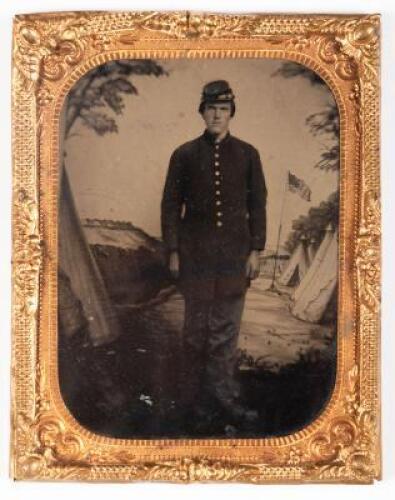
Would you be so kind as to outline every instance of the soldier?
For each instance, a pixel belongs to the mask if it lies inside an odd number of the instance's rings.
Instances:
[[[266,236],[266,188],[259,153],[253,146],[231,135],[229,131],[229,123],[235,112],[234,94],[226,81],[218,80],[206,84],[203,89],[199,110],[207,128],[202,135],[178,147],[172,154],[165,183],[161,207],[162,235],[169,252],[169,269],[177,280],[185,301],[183,340],[183,362],[182,382],[184,390],[183,405],[199,416],[212,414],[213,403],[236,422],[251,421],[257,417],[256,412],[244,408],[239,402],[239,388],[235,378],[236,350],[246,292],[252,280],[259,276],[259,252],[264,249]]]

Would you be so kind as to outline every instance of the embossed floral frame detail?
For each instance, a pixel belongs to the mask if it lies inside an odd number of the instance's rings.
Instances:
[[[11,474],[18,479],[57,479],[91,480],[229,481],[260,483],[293,482],[338,482],[369,483],[380,476],[379,311],[380,303],[379,113],[379,17],[359,15],[230,15],[189,13],[66,12],[53,14],[20,15],[15,18],[13,41],[13,270],[12,435]],[[93,67],[114,58],[282,58],[302,63],[319,74],[331,88],[339,107],[341,128],[339,295],[338,324],[337,378],[330,402],[315,421],[300,431],[282,438],[209,440],[123,440],[98,436],[80,426],[67,410],[60,395],[57,371],[57,188],[59,170],[59,117],[64,97],[75,82]]]

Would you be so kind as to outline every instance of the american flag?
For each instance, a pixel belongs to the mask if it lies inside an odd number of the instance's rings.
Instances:
[[[310,201],[311,197],[311,190],[304,181],[293,174],[289,171],[288,174],[288,185],[289,189],[291,192],[299,194],[304,200],[309,201]]]

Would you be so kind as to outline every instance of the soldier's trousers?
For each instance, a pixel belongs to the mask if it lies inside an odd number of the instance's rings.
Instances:
[[[181,385],[182,389],[182,396],[184,407],[194,407],[208,400],[214,401],[220,405],[228,407],[239,394],[239,386],[235,379],[236,352],[241,321],[245,300],[245,292],[234,296],[216,298],[208,300],[197,299],[192,296],[185,296],[185,315],[183,335],[183,365]]]

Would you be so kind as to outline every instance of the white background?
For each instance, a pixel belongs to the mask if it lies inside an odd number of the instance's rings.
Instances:
[[[395,254],[395,208],[391,201],[395,196],[394,151],[395,71],[394,67],[395,37],[395,3],[388,0],[347,0],[315,1],[301,0],[296,4],[295,0],[204,0],[170,0],[154,1],[144,0],[17,0],[11,1],[3,0],[0,4],[0,53],[2,64],[0,74],[0,107],[1,113],[0,144],[0,162],[1,180],[0,185],[1,249],[0,282],[2,287],[0,297],[1,304],[0,369],[0,483],[1,497],[6,500],[60,500],[72,498],[76,500],[84,498],[123,500],[141,494],[147,500],[164,496],[177,500],[184,497],[209,499],[224,496],[229,500],[244,498],[253,499],[265,497],[271,500],[286,498],[310,500],[319,496],[320,500],[354,498],[360,500],[367,498],[382,499],[395,494],[395,361],[395,305],[392,285],[395,279],[395,266],[392,259]],[[10,224],[11,194],[10,92],[11,72],[11,32],[13,14],[62,10],[112,10],[183,10],[227,12],[338,13],[380,13],[382,17],[382,192],[383,218],[383,281],[382,348],[383,480],[372,486],[334,485],[314,485],[262,486],[223,484],[201,485],[136,484],[97,484],[13,482],[8,478],[9,456],[9,394],[10,350],[10,267],[11,253]]]

